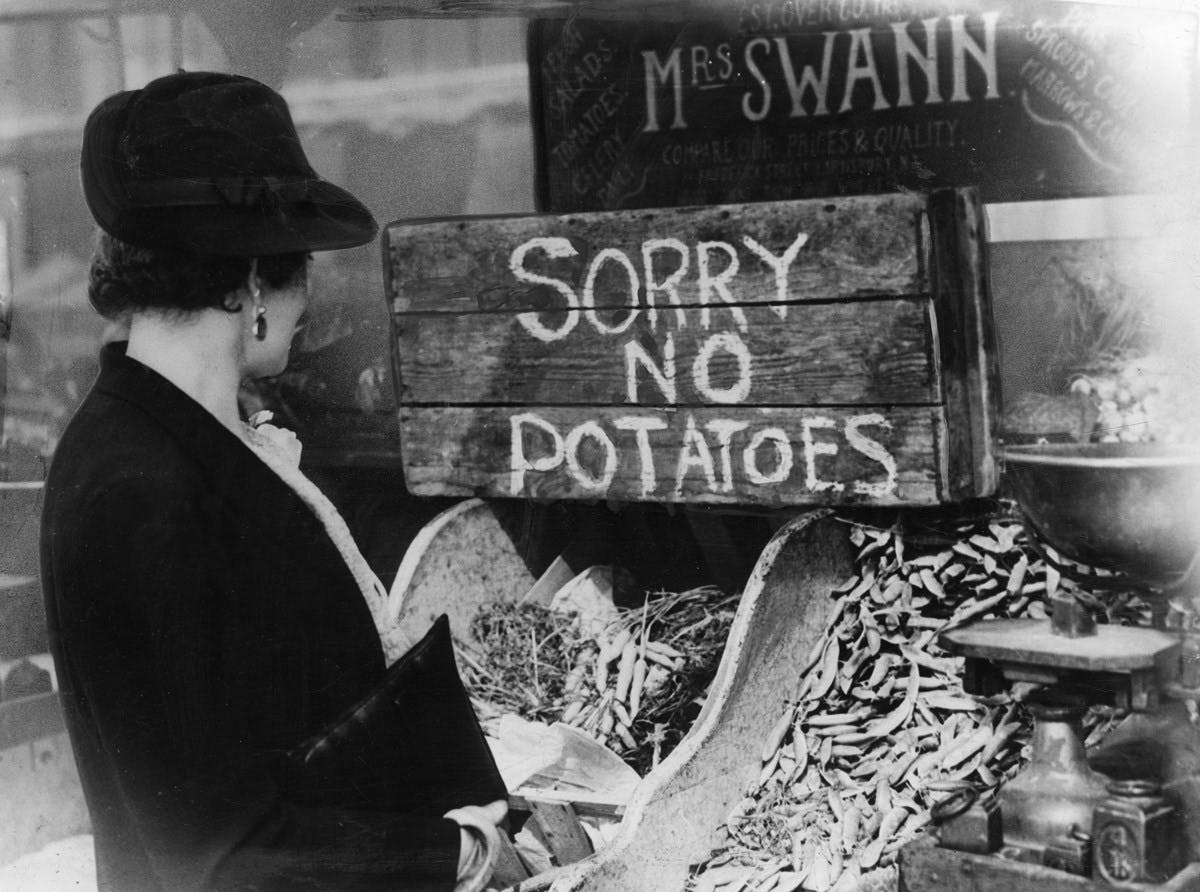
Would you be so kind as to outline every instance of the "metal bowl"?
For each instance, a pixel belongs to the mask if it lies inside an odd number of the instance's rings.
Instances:
[[[1062,444],[1008,447],[1003,453],[1005,479],[1034,533],[1064,556],[1089,565],[1118,572],[1152,584],[1164,584],[1175,581],[1188,570],[1200,549],[1200,447],[1115,444]]]

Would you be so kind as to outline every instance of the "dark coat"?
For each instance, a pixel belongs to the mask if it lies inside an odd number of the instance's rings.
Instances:
[[[103,350],[100,376],[63,435],[47,479],[42,532],[42,569],[51,639],[69,730],[94,827],[100,889],[121,891],[210,889],[452,889],[460,846],[458,825],[438,817],[297,807],[278,787],[275,756],[315,731],[371,690],[385,672],[383,655],[369,610],[344,562],[310,509],[233,434],[170,382],[111,345]]]

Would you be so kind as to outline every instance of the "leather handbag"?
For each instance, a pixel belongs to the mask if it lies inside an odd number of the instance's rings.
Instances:
[[[461,681],[456,664],[448,619],[445,614],[436,619],[426,636],[388,669],[384,679],[366,697],[285,755],[283,785],[288,797],[303,804],[369,810],[387,810],[438,816],[453,808],[507,798],[507,793],[493,757]]]

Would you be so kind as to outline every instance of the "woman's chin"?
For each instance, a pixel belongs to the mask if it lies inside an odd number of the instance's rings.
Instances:
[[[288,356],[285,355],[282,359],[274,362],[263,362],[257,363],[247,369],[246,377],[253,380],[276,377],[281,374],[286,370],[288,363]]]

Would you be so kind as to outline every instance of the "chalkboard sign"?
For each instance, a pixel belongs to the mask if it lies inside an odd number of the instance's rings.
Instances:
[[[972,191],[945,191],[927,199],[913,194],[657,210],[396,222],[385,233],[404,472],[412,493],[764,505],[835,504],[930,504],[990,493],[996,481],[991,445],[995,411],[994,350],[985,274],[981,206]]]
[[[893,0],[742,0],[727,14],[678,24],[576,19],[534,21],[529,42],[538,167],[539,207],[556,212],[781,199],[976,185],[986,202],[1139,192],[1171,183],[1173,154],[1186,145],[1196,19],[1188,14],[1058,2],[917,3]]]

